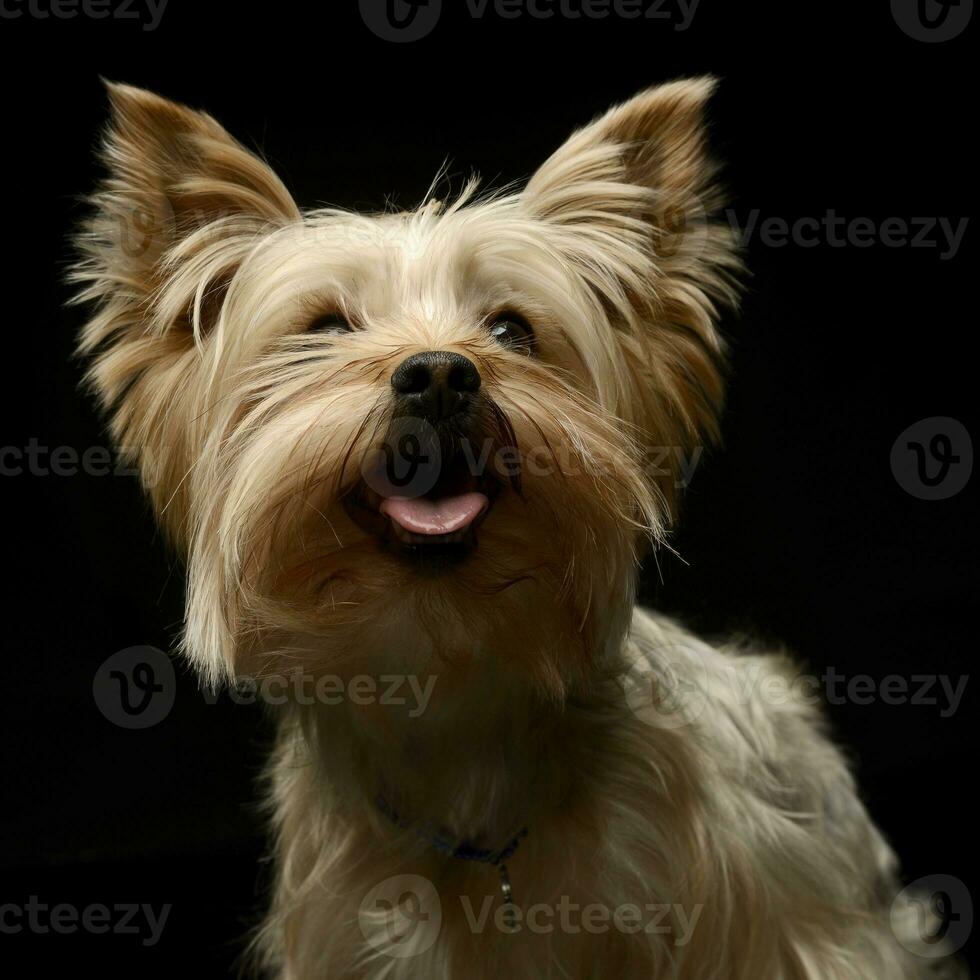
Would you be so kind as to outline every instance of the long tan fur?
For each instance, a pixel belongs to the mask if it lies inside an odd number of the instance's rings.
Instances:
[[[108,172],[79,241],[79,299],[95,307],[80,339],[90,384],[108,412],[117,442],[137,463],[162,524],[188,564],[185,653],[209,686],[240,676],[435,677],[425,712],[346,699],[335,706],[289,698],[276,709],[280,743],[269,771],[278,868],[275,896],[256,945],[261,965],[284,980],[621,977],[648,980],[919,980],[954,967],[915,955],[890,928],[888,910],[897,888],[892,855],[859,802],[851,776],[811,706],[760,698],[752,678],[793,676],[787,660],[713,649],[632,602],[638,563],[648,545],[665,543],[677,477],[651,465],[651,448],[694,450],[715,433],[725,348],[717,330],[718,305],[734,305],[739,264],[729,230],[713,218],[720,201],[705,143],[704,110],[714,82],[693,78],[644,91],[573,135],[517,193],[481,194],[473,183],[453,202],[426,201],[416,212],[365,216],[329,209],[302,213],[267,165],[232,139],[212,118],[132,87],[109,85],[113,114],[102,151]],[[496,411],[484,433],[491,448],[517,445],[526,464],[481,527],[477,552],[449,575],[425,576],[387,552],[347,514],[342,500],[361,477],[360,464],[392,420],[390,375],[407,356],[426,349],[458,351],[477,365]],[[474,927],[466,909],[500,908],[497,871],[437,852],[418,829],[437,825],[455,838],[495,846],[526,824],[527,832],[508,867],[520,908],[657,909],[657,928],[553,929]],[[441,919],[434,942],[392,947],[383,905],[364,911],[372,890],[400,875],[418,876],[437,897]],[[486,324],[500,310],[517,310],[535,329],[533,356],[499,345]],[[700,706],[688,719],[663,713],[664,698],[676,687]],[[342,335],[307,332],[318,315],[342,314],[354,329]],[[378,806],[379,794],[408,820],[392,820]]]

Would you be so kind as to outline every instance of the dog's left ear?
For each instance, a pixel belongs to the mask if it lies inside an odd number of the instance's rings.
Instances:
[[[632,383],[627,403],[612,408],[644,430],[650,449],[675,460],[679,451],[694,452],[702,439],[715,437],[722,394],[723,343],[717,331],[717,304],[735,302],[738,263],[731,228],[711,216],[721,205],[715,168],[706,152],[704,109],[716,82],[710,78],[696,78],[657,86],[614,108],[575,134],[539,168],[523,193],[525,208],[549,226],[550,239],[591,287],[614,326]],[[653,473],[668,500],[672,500],[676,474]]]

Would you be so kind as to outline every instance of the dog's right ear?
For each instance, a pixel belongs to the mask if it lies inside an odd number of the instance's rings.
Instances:
[[[94,213],[76,239],[81,256],[70,277],[82,286],[76,300],[96,303],[95,312],[83,330],[78,350],[92,359],[87,378],[111,416],[112,433],[119,451],[136,463],[166,528],[174,532],[184,523],[183,479],[193,462],[193,440],[189,431],[195,413],[194,396],[200,392],[209,333],[216,323],[226,291],[242,261],[260,236],[299,220],[299,212],[287,190],[268,165],[232,138],[212,117],[131,86],[107,83],[112,113],[100,155],[109,173],[92,198]]]

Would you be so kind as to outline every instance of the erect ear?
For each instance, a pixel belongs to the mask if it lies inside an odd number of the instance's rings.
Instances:
[[[735,276],[740,266],[729,226],[711,217],[721,205],[715,167],[706,153],[704,109],[715,83],[711,78],[697,78],[656,86],[615,107],[575,134],[539,168],[524,191],[525,208],[550,227],[552,241],[587,281],[616,329],[627,373],[633,381],[627,403],[614,408],[645,431],[651,449],[663,457],[696,450],[701,439],[716,434],[716,418],[722,395],[722,342],[716,328],[718,302],[736,302]],[[677,474],[653,473],[668,500],[672,499]]]
[[[182,520],[181,482],[192,460],[189,429],[207,336],[220,310],[224,292],[257,237],[300,219],[299,211],[282,183],[264,162],[233,139],[213,118],[135,87],[107,83],[112,114],[100,154],[109,174],[91,198],[95,211],[76,239],[81,256],[70,277],[83,285],[77,301],[94,301],[97,310],[82,331],[79,350],[93,359],[87,377],[111,415],[116,446],[139,464],[142,478],[162,511],[168,503],[167,523],[174,527]]]

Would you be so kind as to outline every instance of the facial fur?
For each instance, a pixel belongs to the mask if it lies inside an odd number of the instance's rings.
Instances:
[[[713,434],[721,389],[716,303],[732,301],[736,262],[729,230],[708,217],[719,203],[704,145],[703,112],[713,82],[700,78],[648,90],[573,135],[518,192],[480,194],[474,180],[450,203],[429,199],[416,211],[365,216],[334,209],[302,212],[266,164],[231,138],[212,118],[132,87],[109,85],[113,116],[102,149],[109,176],[94,197],[95,215],[79,239],[85,257],[73,274],[96,311],[84,329],[80,350],[92,359],[88,377],[106,409],[119,447],[135,460],[163,525],[189,565],[185,651],[210,683],[243,671],[356,667],[358,659],[434,656],[447,663],[514,654],[539,688],[558,697],[621,640],[630,611],[636,565],[649,539],[663,541],[671,515],[674,476],[651,475],[650,447],[688,447]],[[462,355],[478,369],[481,385],[464,421],[425,430],[446,474],[465,469],[492,487],[492,503],[450,574],[423,567],[416,549],[402,554],[369,513],[380,501],[370,462],[407,430],[391,377],[410,356],[430,350]],[[491,326],[501,314],[517,316],[533,330],[533,350],[501,343]],[[520,622],[520,647],[510,640]]]
[[[720,203],[703,131],[708,78],[651,88],[574,134],[518,191],[480,194],[474,180],[449,202],[428,197],[415,212],[360,215],[334,209],[302,212],[270,168],[207,116],[129,86],[109,85],[112,113],[102,152],[108,175],[96,193],[73,276],[92,311],[79,345],[120,449],[137,464],[161,524],[188,565],[184,651],[209,685],[243,674],[427,677],[425,715],[348,700],[329,706],[296,698],[276,708],[277,742],[269,774],[276,843],[274,898],[254,943],[257,961],[282,980],[333,977],[381,980],[622,976],[647,980],[846,980],[958,978],[958,967],[921,948],[920,900],[898,897],[894,857],[861,804],[849,769],[812,705],[762,698],[760,679],[793,683],[790,660],[704,644],[667,619],[632,607],[637,564],[650,543],[664,545],[673,510],[674,475],[661,471],[662,449],[690,451],[715,434],[723,357],[717,306],[734,301],[738,261],[728,227],[711,219]],[[528,909],[572,899],[580,907],[668,909],[668,931],[538,934],[473,929],[460,902],[504,911],[496,870],[434,846],[421,827],[495,853],[523,824],[527,840],[506,858],[515,887]],[[437,890],[444,918],[433,946],[389,948],[398,888],[364,915],[364,904],[405,873]],[[693,691],[699,711],[679,724],[661,710],[680,689]]]

